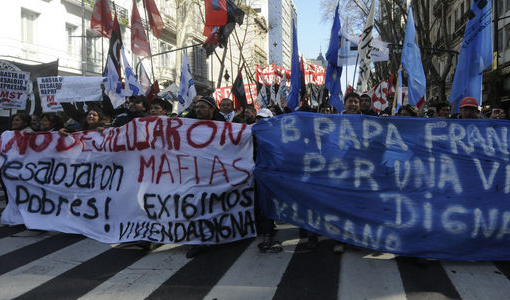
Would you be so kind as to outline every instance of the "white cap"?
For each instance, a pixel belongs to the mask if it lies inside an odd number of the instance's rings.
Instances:
[[[267,108],[260,108],[256,116],[259,117],[265,118],[272,117],[273,117],[273,113]]]

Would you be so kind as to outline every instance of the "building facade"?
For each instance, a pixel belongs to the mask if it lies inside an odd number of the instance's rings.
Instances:
[[[1,28],[8,29],[0,31],[0,60],[32,65],[59,60],[58,74],[62,76],[78,75],[97,76],[102,74],[108,53],[109,39],[100,36],[90,30],[90,21],[95,0],[20,0],[2,2],[2,9],[4,16],[0,21]],[[133,0],[116,0],[115,4],[110,0],[111,11],[116,11],[121,29],[122,40],[127,58],[133,68],[142,64],[152,80],[158,80],[162,87],[179,81],[182,50],[180,48],[192,46],[187,49],[188,61],[193,74],[198,94],[211,94],[216,86],[215,81],[220,75],[220,67],[215,67],[214,54],[208,58],[201,45],[207,38],[202,34],[204,23],[204,0],[154,0],[166,25],[158,38],[148,34],[152,57],[148,58],[138,57],[131,52],[130,25]],[[236,25],[236,32],[246,31],[250,33],[249,37],[241,41],[243,45],[242,51],[245,60],[251,63],[267,64],[267,23],[246,5],[246,1],[238,1],[247,16],[243,25],[250,27],[241,29]],[[241,54],[231,38],[230,44],[232,61],[237,61]],[[145,27],[147,26],[142,0],[135,0]]]
[[[273,63],[284,68],[289,69],[291,68],[292,42],[292,19],[297,24],[297,13],[296,8],[292,0],[252,0],[252,7],[266,19],[268,23],[268,33],[266,46],[266,50],[269,55],[268,60],[269,64]]]

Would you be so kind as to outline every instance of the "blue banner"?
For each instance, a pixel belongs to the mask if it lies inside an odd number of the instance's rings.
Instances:
[[[273,219],[284,221],[337,240],[383,252],[389,252],[401,255],[454,260],[510,260],[510,163],[508,122],[493,120],[448,120],[398,117],[382,118],[360,115],[327,115],[299,112],[262,120],[252,128],[257,142],[255,175],[262,213]]]

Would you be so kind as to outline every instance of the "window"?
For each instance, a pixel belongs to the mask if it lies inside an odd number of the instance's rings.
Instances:
[[[193,74],[198,76],[207,78],[207,63],[205,50],[201,47],[198,47],[193,49]]]
[[[504,27],[505,33],[505,45],[504,43],[505,47],[505,50],[510,48],[510,24],[508,24]]]
[[[498,32],[498,51],[500,54],[503,50],[503,29],[499,29]]]
[[[161,56],[160,63],[161,67],[168,68],[170,67],[169,56],[168,52],[167,54],[162,54]],[[164,42],[160,42],[159,48],[159,52],[161,53],[170,50],[170,48],[168,44]]]
[[[66,40],[67,38],[66,44],[67,54],[70,56],[75,56],[77,53],[77,42],[81,39],[75,34],[78,27],[71,24],[66,24]]]
[[[453,32],[451,26],[451,16],[448,16],[447,19],[447,34],[451,34]]]
[[[92,31],[87,31],[86,35],[87,63],[93,66],[89,66],[91,67],[98,66],[102,66],[102,56],[100,36],[98,36],[91,32]]]
[[[35,41],[36,33],[35,31],[37,27],[36,22],[37,19],[39,14],[36,13],[22,8],[21,13],[21,40],[24,42],[30,43],[34,43]]]

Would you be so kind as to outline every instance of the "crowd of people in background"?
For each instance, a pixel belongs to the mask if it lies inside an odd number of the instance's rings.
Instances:
[[[145,96],[141,95],[128,97],[126,104],[114,109],[110,100],[103,90],[103,100],[98,102],[72,103],[62,103],[63,112],[53,113],[44,113],[39,116],[31,116],[23,112],[19,112],[11,116],[11,129],[32,133],[41,132],[57,131],[64,134],[77,131],[88,130],[94,130],[101,131],[108,127],[117,127],[122,126],[134,119],[151,115],[167,116],[173,118],[178,117],[231,122],[237,123],[254,124],[262,119],[293,112],[286,106],[281,107],[275,103],[265,108],[256,109],[255,105],[249,105],[238,110],[234,110],[234,102],[228,98],[222,99],[218,104],[212,96],[195,96],[190,105],[179,115],[173,112],[173,106],[171,102],[165,99],[156,97],[149,101]],[[415,106],[408,104],[402,105],[394,115],[406,117],[420,117],[472,119],[488,118],[493,119],[507,119],[507,113],[500,107],[494,107],[485,111],[480,111],[476,99],[472,97],[465,97],[460,104],[460,113],[452,115],[450,104],[446,102],[428,106],[425,110],[420,110]],[[360,114],[384,117],[393,115],[391,106],[380,113],[374,112],[370,95],[352,92],[344,96],[344,110],[340,112],[328,103],[322,103],[315,107],[311,107],[305,100],[297,110],[307,112],[314,112],[322,114]],[[263,253],[276,253],[283,250],[277,241],[273,240],[275,223],[262,215],[256,200],[255,208],[259,233],[262,237],[262,241],[259,245],[259,250]],[[301,229],[299,237],[308,238],[308,248],[313,249],[317,247],[318,235]],[[194,257],[209,248],[207,246],[191,246],[187,253],[188,258]],[[338,242],[334,248],[334,253],[343,253],[345,245]],[[139,246],[152,248],[152,244],[148,242],[138,242]],[[256,148],[256,139],[254,143]]]

